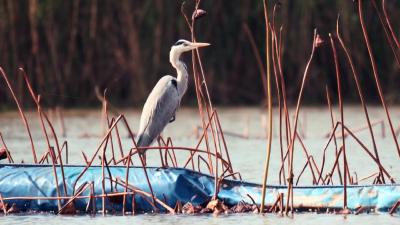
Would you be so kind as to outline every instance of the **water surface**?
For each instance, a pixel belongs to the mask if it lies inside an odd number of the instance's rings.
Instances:
[[[34,224],[43,223],[62,224],[66,223],[77,224],[106,224],[115,223],[122,224],[205,224],[236,224],[240,223],[253,224],[349,224],[376,224],[379,220],[379,224],[393,224],[399,222],[399,217],[382,214],[347,216],[309,213],[305,214],[296,214],[294,219],[275,215],[260,216],[251,214],[223,215],[216,216],[212,215],[189,216],[183,215],[153,215],[149,214],[133,216],[57,216],[50,214],[28,215],[13,215],[0,218],[1,224],[15,223],[20,224]],[[234,169],[240,172],[244,180],[260,183],[266,154],[265,113],[264,109],[258,108],[222,108],[217,110],[224,129]],[[69,146],[69,162],[75,164],[82,163],[82,150],[89,156],[93,153],[100,141],[105,129],[102,123],[100,110],[68,110],[64,112],[65,119],[66,135],[62,138],[60,122],[55,115],[51,117],[61,142],[67,139]],[[316,160],[318,166],[321,165],[322,150],[327,141],[326,137],[331,127],[330,117],[326,108],[310,107],[302,109],[300,116],[299,132],[302,136],[306,147]],[[16,162],[32,162],[29,143],[26,133],[17,113],[13,112],[0,113],[0,130]],[[196,108],[184,108],[179,111],[175,122],[169,125],[164,132],[164,137],[172,137],[175,146],[182,146],[193,147],[197,144],[196,129],[200,122]],[[400,166],[398,156],[388,125],[374,125],[374,130],[381,160],[384,166],[396,179],[400,179]],[[346,138],[346,149],[351,175],[360,179],[378,171],[377,167],[354,140]],[[275,117],[273,129],[274,138],[271,159],[270,177],[268,183],[279,184],[278,172],[281,165],[280,156],[278,121]],[[347,106],[345,112],[345,122],[352,130],[356,130],[366,124],[362,113],[362,109],[358,106]],[[27,115],[39,156],[45,151],[46,145],[35,112],[28,112]],[[306,162],[305,154],[297,143],[294,159],[295,163],[295,174],[298,175]],[[127,116],[129,123],[133,130],[137,130],[140,114],[140,110],[120,110]],[[379,108],[373,106],[370,110],[371,121],[379,121],[385,118],[385,113]],[[355,133],[372,152],[372,144],[368,130]],[[335,148],[333,144],[327,150],[326,168],[330,168],[333,164],[333,160]],[[391,111],[396,130],[400,120],[400,108],[394,106]],[[121,128],[122,143],[126,152],[131,144],[126,131]],[[307,169],[298,184],[310,185],[312,180],[311,173]],[[149,165],[159,165],[158,153],[149,153],[148,160]],[[188,154],[180,153],[177,161],[182,162],[187,158]],[[241,138],[229,135],[230,132],[236,135],[248,136],[248,138]],[[333,176],[334,183],[338,185],[339,177]],[[367,179],[361,184],[370,184],[373,179]],[[339,114],[335,111],[335,118],[339,118]],[[279,115],[275,109],[275,116]]]

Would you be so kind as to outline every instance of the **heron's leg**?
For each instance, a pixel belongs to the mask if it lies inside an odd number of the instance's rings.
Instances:
[[[146,154],[145,150],[144,152],[139,153],[139,158],[140,156],[143,163],[145,167],[146,166],[147,166]]]
[[[175,120],[175,115],[173,115],[173,116],[169,122],[170,123],[174,122]]]

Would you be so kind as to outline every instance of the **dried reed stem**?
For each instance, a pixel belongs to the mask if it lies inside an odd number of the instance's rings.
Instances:
[[[353,78],[355,82],[357,90],[363,109],[366,119],[373,146],[374,154],[375,152],[375,157],[377,158],[378,162],[380,161],[376,143],[375,140],[374,134],[369,116],[367,107],[364,98],[359,79],[358,73],[357,73],[352,59],[350,54],[341,37],[339,30],[339,16],[337,20],[336,32],[339,42],[345,53],[351,69],[352,70]],[[343,139],[346,137],[342,137]]]
[[[395,34],[393,29],[388,15],[387,14],[386,6],[385,1],[386,0],[382,0],[382,10],[383,10],[386,21],[386,22],[391,33],[393,39],[396,44],[398,50],[400,50],[400,44],[398,39],[397,38],[396,34]]]
[[[291,136],[291,140],[288,150],[289,148],[289,165],[288,182],[287,199],[285,213],[288,214],[289,202],[291,203],[291,211],[293,216],[293,175],[294,177],[293,170],[294,142],[295,142],[298,123],[298,118],[300,110],[301,102],[302,99],[305,82],[307,77],[309,68],[316,48],[318,43],[317,42],[317,31],[315,28],[314,32],[312,48],[311,54],[308,61],[304,72],[301,86],[297,102],[294,123],[293,130]]]
[[[196,66],[195,52],[193,50],[192,53],[192,68],[195,85],[196,94],[198,105],[200,117],[202,122],[203,130],[207,130],[205,128],[205,122],[203,112],[203,100],[202,96],[200,79],[197,73]],[[194,34],[194,21],[196,20],[192,20],[192,22],[190,22],[185,12],[184,11],[184,3],[183,1],[181,8],[181,12],[184,17],[187,24],[191,33],[191,39],[193,43],[195,41]],[[209,148],[208,133],[206,132],[205,131],[204,136],[207,151],[210,151]],[[208,154],[208,158],[210,166],[210,174],[213,175],[213,165],[210,154]],[[200,1],[196,0],[195,11],[197,10],[200,3]]]
[[[271,55],[274,73],[276,88],[278,104],[279,114],[279,139],[280,151],[281,161],[283,161],[283,142],[282,123],[282,112],[281,97],[279,79],[278,77],[281,76],[278,74],[277,67],[277,60],[275,59],[279,57],[279,51],[277,48],[277,44],[275,44],[279,41],[276,39],[276,35],[274,27],[275,27],[274,22],[276,5],[274,6],[273,15],[273,22],[271,26],[270,25],[271,35],[271,39],[272,37],[271,44],[272,48],[271,51]],[[279,182],[281,185],[281,177],[279,173]],[[285,177],[284,173],[283,172],[283,177]]]
[[[392,37],[389,33],[388,29],[385,24],[385,20],[383,18],[382,14],[379,10],[378,8],[375,0],[372,0],[371,2],[377,13],[383,29],[388,42],[391,49],[393,53],[397,63],[400,68],[400,59],[398,54],[399,54],[396,50],[394,44],[393,43]],[[394,38],[395,42],[397,40],[395,36]],[[400,50],[399,47],[397,50]],[[390,20],[386,20],[386,22],[388,21]]]
[[[153,194],[149,193],[148,193],[133,186],[128,183],[127,181],[125,182],[120,179],[115,179],[117,180],[112,180],[117,183],[125,186],[125,185],[130,189],[136,193],[140,194],[153,199],[154,200],[159,204],[167,210],[172,214],[175,214],[175,211],[165,203],[159,199],[154,196]],[[156,206],[155,209],[157,209]]]
[[[4,215],[7,215],[7,211],[6,206],[5,204],[2,196],[0,192],[0,203],[1,203]]]
[[[268,177],[270,158],[272,139],[272,103],[270,73],[270,61],[269,38],[269,26],[268,11],[267,0],[263,0],[264,17],[265,21],[266,33],[265,41],[266,39],[266,64],[267,68],[266,69],[267,79],[268,101],[268,114],[269,118],[268,123],[268,137],[267,150],[266,148],[267,153],[266,157],[263,177],[262,188],[262,195],[260,213],[264,213],[264,209],[266,190],[266,185]]]
[[[347,166],[346,150],[345,146],[344,125],[344,116],[342,99],[341,88],[341,80],[339,68],[339,64],[336,51],[336,48],[331,34],[329,32],[329,36],[334,60],[336,76],[338,95],[341,121],[342,127],[341,125],[342,139],[343,158],[344,168],[344,183],[343,181],[344,187],[344,193],[343,210],[347,210],[347,175],[346,177],[348,167]]]
[[[45,136],[48,147],[48,151],[50,151],[51,147],[50,142],[48,135],[43,118],[45,119],[47,123],[51,130],[54,140],[56,144],[58,154],[61,167],[62,181],[63,179],[64,194],[68,196],[66,185],[64,171],[62,158],[61,153],[61,151],[58,140],[57,135],[53,126],[46,114],[46,113],[42,111],[40,104],[40,95],[35,94],[27,76],[26,72],[21,68],[19,68],[24,78],[26,84],[30,93],[32,98],[37,106],[37,110],[38,114],[41,124],[42,130]],[[57,159],[58,157],[54,156],[56,157],[52,160],[57,164]]]
[[[267,91],[267,83],[265,71],[260,54],[257,46],[254,39],[254,36],[251,31],[247,24],[248,23],[243,23],[243,29],[245,33],[249,40],[253,54],[255,57],[259,71],[260,73],[263,86],[264,92],[267,98],[268,89]]]
[[[363,17],[362,0],[358,0],[358,11],[361,27],[362,29],[365,42],[368,51],[371,64],[372,65],[373,73],[376,85],[381,102],[382,106],[383,107],[386,114],[387,118],[389,124],[393,139],[395,143],[399,158],[400,156],[400,148],[395,133],[388,108],[386,104],[381,86],[380,82],[377,68],[370,43],[369,37],[366,28]]]
[[[1,132],[0,133],[0,140],[5,150],[7,157],[7,158],[9,162],[10,163],[14,163],[14,161],[5,142],[3,138],[3,136]]]
[[[332,129],[333,133],[332,132],[335,148],[335,156],[337,157],[338,152],[337,141],[335,133],[333,130],[335,129],[335,121],[333,113],[332,106],[329,93],[328,87],[326,85],[326,95],[328,107],[330,112],[331,124]],[[338,175],[340,180],[340,184],[343,184],[341,172],[340,167],[339,165],[337,168]],[[324,166],[325,158],[325,153],[326,149],[324,149],[324,153],[322,166],[323,164]],[[323,168],[323,166],[321,169],[322,172]],[[320,177],[321,179],[321,176]]]
[[[16,104],[18,108],[23,124],[24,124],[28,134],[30,141],[32,153],[35,165],[37,162],[37,158],[35,148],[32,137],[31,133],[30,128],[25,115],[21,106],[20,105],[18,100],[9,81],[7,76],[2,67],[0,67],[0,72],[3,77],[5,80],[9,89]]]

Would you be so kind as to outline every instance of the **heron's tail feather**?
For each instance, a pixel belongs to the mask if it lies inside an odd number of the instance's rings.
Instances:
[[[137,147],[141,147],[141,144],[143,139],[143,135],[142,134],[138,134],[137,137],[137,144],[136,142],[137,146]]]
[[[137,143],[137,147],[146,147],[150,145],[151,145],[152,141],[150,137],[148,135],[144,134],[138,134]]]

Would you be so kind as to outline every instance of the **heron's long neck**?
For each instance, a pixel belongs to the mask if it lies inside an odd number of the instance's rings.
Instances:
[[[187,89],[188,83],[188,74],[186,66],[179,58],[179,56],[174,56],[176,57],[170,57],[170,61],[172,65],[177,71],[177,87],[180,99],[183,96]]]

